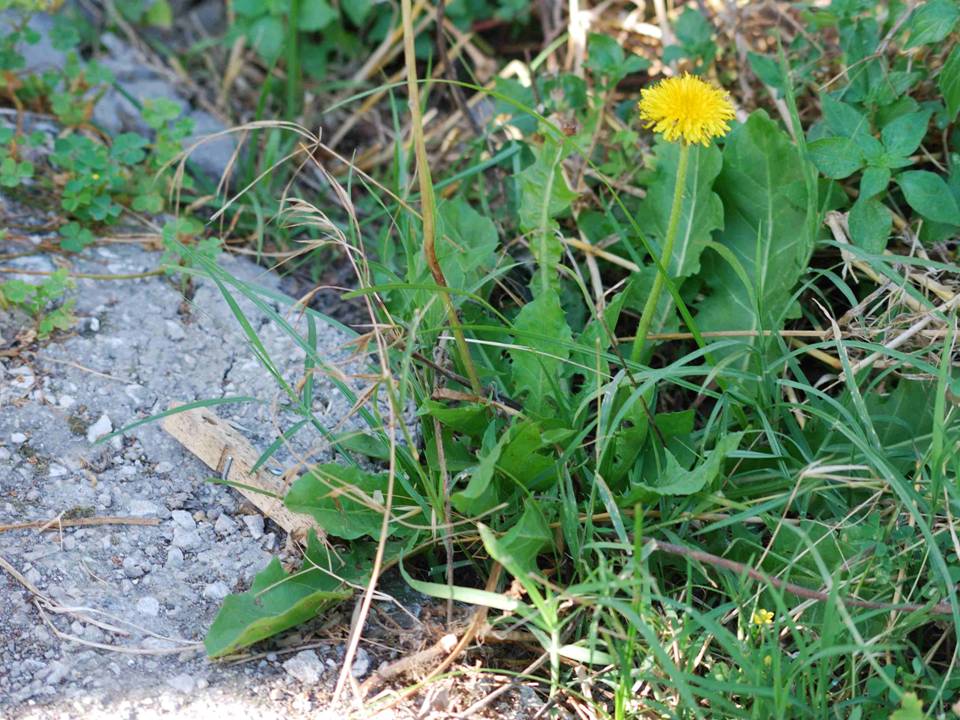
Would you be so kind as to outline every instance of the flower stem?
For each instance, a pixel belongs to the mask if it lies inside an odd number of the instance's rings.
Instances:
[[[641,361],[648,332],[652,323],[670,264],[675,240],[679,224],[683,201],[683,193],[685,188],[690,146],[685,142],[681,142],[676,181],[667,231],[659,263],[652,288],[644,306],[631,353],[631,360],[636,363]]]
[[[473,392],[477,396],[482,395],[482,388],[455,308],[449,293],[447,284],[435,251],[435,199],[424,136],[415,58],[413,16],[410,0],[401,0],[402,22],[408,93],[411,117],[411,128],[421,195],[421,202],[424,255],[435,282],[440,289],[441,299],[445,308],[458,351]]]

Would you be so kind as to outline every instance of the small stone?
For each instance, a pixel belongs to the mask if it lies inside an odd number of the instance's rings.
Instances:
[[[247,527],[250,534],[254,539],[260,539],[264,533],[264,518],[258,514],[254,514],[252,515],[244,515],[242,519],[244,523]]]
[[[98,439],[113,432],[113,426],[109,417],[104,413],[98,420],[87,429],[87,438],[88,442],[93,443]]]
[[[62,683],[69,671],[69,667],[59,660],[53,660],[48,666],[48,673],[45,681],[47,685],[56,685]]]
[[[11,456],[10,451],[5,448],[0,447],[0,461],[4,461],[8,460]]]
[[[277,539],[275,533],[267,533],[264,537],[262,543],[262,547],[266,550],[271,552],[275,550],[277,543]]]
[[[177,691],[184,694],[188,694],[194,691],[196,685],[194,679],[189,674],[179,674],[174,676],[167,678],[166,682],[168,686]]]
[[[92,333],[97,333],[100,329],[100,322],[98,318],[94,317],[91,317],[86,319],[84,323],[86,330]]]
[[[62,408],[67,409],[74,406],[76,403],[76,399],[69,395],[61,395],[58,401],[58,405]]]
[[[323,672],[324,667],[314,650],[305,650],[298,653],[283,663],[282,666],[287,673],[304,684],[311,685],[318,683]]]
[[[160,607],[159,602],[156,598],[149,596],[145,596],[138,601],[136,607],[138,612],[145,616],[156,617],[159,613]]]
[[[39,571],[36,568],[32,567],[24,573],[25,578],[34,585],[38,585],[41,581],[42,577]]]
[[[171,512],[172,521],[178,526],[183,529],[190,530],[196,529],[196,523],[192,516],[189,512],[182,510],[175,510]]]
[[[180,323],[172,320],[166,320],[166,334],[168,338],[174,341],[179,341],[184,339],[185,333]]]
[[[206,585],[202,593],[203,597],[209,600],[217,602],[222,600],[230,594],[230,591],[226,584],[220,581],[219,581]]]
[[[22,393],[26,393],[32,388],[35,383],[35,377],[30,369],[25,367],[20,367],[10,371],[11,378],[8,382],[12,388]]]
[[[139,517],[154,516],[158,514],[158,509],[157,505],[149,501],[136,499],[129,502],[129,513],[133,516]]]
[[[181,549],[177,547],[171,547],[167,554],[166,567],[170,568],[174,568],[182,566],[184,559],[184,555]]]
[[[225,536],[231,534],[237,530],[238,525],[228,514],[221,514],[214,525],[214,529],[217,534],[221,536]]]
[[[358,648],[354,661],[351,667],[351,674],[353,677],[358,679],[364,676],[369,672],[371,663],[369,655],[366,650],[362,648]]]
[[[144,571],[133,557],[128,556],[123,560],[122,567],[125,575],[129,578],[138,578],[144,575]]]
[[[156,465],[155,470],[156,474],[167,474],[172,471],[174,467],[172,463],[167,461],[162,461]]]
[[[112,497],[109,492],[105,491],[97,496],[97,502],[100,508],[109,508],[112,503]]]
[[[195,529],[191,530],[180,527],[175,527],[172,541],[172,545],[183,550],[194,550],[201,546],[202,542],[199,534]]]
[[[51,463],[48,469],[48,474],[50,478],[60,477],[64,476],[68,474],[68,470],[64,467],[60,465],[55,463]]]
[[[22,444],[27,441],[27,437],[24,433],[18,432],[10,434],[10,439],[12,443],[18,445]]]

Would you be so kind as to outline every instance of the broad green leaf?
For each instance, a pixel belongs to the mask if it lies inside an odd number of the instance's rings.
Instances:
[[[496,426],[492,422],[487,429],[478,463],[471,473],[469,482],[464,490],[451,494],[451,503],[457,511],[471,517],[482,515],[498,504],[499,498],[494,480],[496,465],[508,435],[504,434],[496,441]]]
[[[906,171],[897,176],[896,180],[903,192],[907,203],[917,212],[926,218],[938,222],[960,225],[960,209],[947,184],[940,176],[928,171]]]
[[[477,525],[485,548],[492,558],[498,562],[522,582],[536,567],[536,558],[552,543],[552,534],[539,506],[527,503],[524,507],[523,515],[508,532],[498,539],[491,530],[481,523]]]
[[[367,17],[374,4],[373,0],[352,0],[348,2],[340,4],[341,9],[356,26],[360,27]]]
[[[569,188],[562,174],[563,147],[549,138],[542,147],[532,149],[535,159],[534,163],[521,172],[519,176],[520,195],[519,222],[521,229],[528,234],[531,252],[539,266],[536,278],[531,282],[535,293],[543,292],[546,288],[557,285],[556,270],[562,255],[562,244],[556,235],[557,224],[554,218],[567,209],[577,194]]]
[[[861,178],[859,199],[865,200],[885,191],[891,178],[891,173],[889,168],[869,167],[864,172]]]
[[[864,135],[869,135],[870,129],[870,123],[864,115],[850,105],[836,99],[829,95],[821,95],[822,110],[826,126],[835,135],[853,138],[857,138]]]
[[[955,0],[928,0],[917,8],[906,24],[905,30],[909,33],[909,38],[903,49],[909,49],[922,45],[938,43],[948,36],[960,18],[960,11]]]
[[[168,0],[155,0],[145,14],[144,19],[145,23],[151,26],[167,29],[171,27],[173,19],[173,12]]]
[[[565,384],[562,378],[564,362],[569,358],[569,346],[572,336],[557,294],[552,288],[547,288],[522,308],[514,322],[516,344],[524,347],[511,349],[512,375],[515,397],[525,396],[525,412],[535,415],[552,415],[554,410],[564,404],[557,394],[562,393]]]
[[[849,176],[861,168],[864,162],[863,155],[858,144],[850,138],[844,137],[827,137],[810,142],[807,147],[812,160],[824,176],[833,179],[842,179]]]
[[[854,204],[848,216],[848,221],[851,238],[855,245],[875,254],[881,253],[886,247],[892,225],[892,215],[882,202],[874,198],[865,198],[860,197]]]
[[[923,704],[919,699],[916,693],[911,692],[903,694],[900,707],[889,716],[890,720],[925,720],[926,714],[923,710]]]
[[[311,515],[328,534],[347,539],[355,539],[365,535],[379,539],[383,514],[380,510],[386,499],[388,478],[387,474],[372,474],[355,467],[343,466],[331,463],[316,466],[296,480],[289,490],[284,500],[285,506],[292,511]],[[393,501],[393,515],[400,514],[404,506],[409,506],[411,499],[403,494],[396,482]]]
[[[692,495],[705,489],[715,481],[727,456],[739,447],[743,433],[730,433],[722,437],[708,454],[705,460],[689,470],[684,469],[670,451],[665,451],[666,459],[666,468],[656,485],[637,483],[623,502],[623,506],[629,506],[639,501],[650,501],[659,497]]]
[[[759,54],[752,51],[748,51],[747,58],[753,72],[764,84],[779,90],[783,90],[783,80],[780,66],[776,57],[772,56]]]
[[[526,488],[534,491],[545,490],[555,485],[557,476],[556,469],[557,459],[551,454],[545,454],[541,451],[550,446],[539,424],[531,420],[525,420],[511,427],[507,435],[507,442],[503,449],[498,462],[498,469]]]
[[[498,234],[493,221],[477,212],[463,198],[444,202],[439,209],[440,229],[436,243],[436,252],[448,284],[453,288],[471,290],[484,273],[495,266]],[[451,295],[455,302],[462,301],[463,295]]]
[[[338,12],[325,0],[308,0],[301,4],[299,23],[299,30],[311,32],[322,30],[332,23],[338,18]]]
[[[930,109],[925,111],[905,114],[893,120],[884,127],[881,134],[881,139],[886,150],[890,154],[896,156],[908,156],[915,152],[925,136],[931,113]]]
[[[339,578],[361,583],[368,577],[370,564],[369,553],[355,550],[335,558],[327,553],[311,532],[306,558],[300,571],[289,575],[275,557],[255,578],[250,590],[226,598],[204,640],[208,657],[220,657],[310,620],[325,608],[351,597],[353,591],[344,585]]]
[[[806,174],[810,169],[788,136],[762,111],[757,111],[728,138],[724,153],[724,166],[717,184],[725,208],[725,225],[719,241],[727,250],[728,258],[715,257],[707,280],[713,292],[702,304],[698,318],[702,331],[778,329],[791,306],[793,288],[803,273],[814,243],[813,233],[807,219],[807,195]],[[764,343],[761,337],[744,341],[752,345]],[[749,353],[741,361],[748,362]]]
[[[723,226],[723,207],[719,197],[712,188],[722,166],[722,156],[717,146],[704,147],[695,144],[691,149],[684,193],[684,202],[678,231],[669,267],[670,277],[680,279],[699,272],[701,254],[711,238],[712,233]],[[676,178],[679,155],[679,144],[659,140],[655,149],[657,171],[648,188],[646,197],[638,212],[638,220],[642,228],[663,243],[666,235]]]
[[[941,69],[938,79],[938,85],[943,97],[946,106],[948,119],[951,122],[955,121],[960,110],[960,45],[956,45],[951,52]]]
[[[477,404],[468,404],[452,407],[440,402],[430,400],[423,403],[420,415],[427,414],[438,419],[441,424],[458,432],[474,436],[481,436],[489,424],[490,412],[488,407]]]

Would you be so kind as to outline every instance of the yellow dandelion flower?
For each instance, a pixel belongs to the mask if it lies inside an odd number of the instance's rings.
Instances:
[[[92,180],[96,181],[100,179],[100,177],[99,173],[94,172],[91,176]]]
[[[642,90],[639,106],[640,116],[647,128],[653,128],[655,132],[662,133],[667,141],[673,142],[681,140],[686,144],[698,143],[707,146],[712,138],[722,136],[731,130],[728,123],[735,117],[733,107],[727,92],[689,74],[678,77],[668,78],[649,88]]]
[[[772,625],[774,618],[774,612],[765,609],[759,608],[752,614],[751,622],[755,625],[761,626]]]

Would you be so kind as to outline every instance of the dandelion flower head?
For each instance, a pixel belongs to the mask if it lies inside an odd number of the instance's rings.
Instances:
[[[674,142],[681,140],[687,144],[699,143],[705,146],[709,144],[712,138],[725,135],[730,129],[728,122],[736,117],[728,93],[694,76],[686,74],[682,76],[664,79],[651,88],[642,89],[639,105],[640,116],[646,127],[662,134],[667,141]]]

